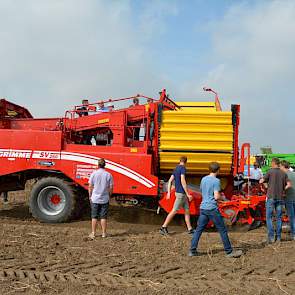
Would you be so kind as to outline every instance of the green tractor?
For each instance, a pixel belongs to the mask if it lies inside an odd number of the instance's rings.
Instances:
[[[291,167],[295,170],[295,154],[276,154],[270,153],[272,154],[263,154],[257,155],[255,156],[256,160],[261,168],[261,169],[264,175],[271,167],[271,162],[273,158],[278,158],[282,161],[283,160],[285,160],[289,162]]]

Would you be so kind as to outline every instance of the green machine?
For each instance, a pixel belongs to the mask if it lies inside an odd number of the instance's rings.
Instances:
[[[283,160],[285,160],[289,162],[291,167],[295,170],[295,154],[276,154],[270,153],[272,154],[263,154],[257,155],[255,156],[256,160],[261,168],[261,169],[264,175],[270,168],[272,159],[274,158],[278,158],[282,161]]]

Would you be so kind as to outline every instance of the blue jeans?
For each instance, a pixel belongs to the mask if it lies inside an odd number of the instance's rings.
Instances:
[[[286,205],[287,213],[289,218],[291,233],[292,238],[294,238],[295,236],[295,200],[292,201],[286,200]]]
[[[217,229],[221,237],[224,247],[225,252],[228,254],[232,252],[232,247],[227,233],[227,229],[225,225],[222,217],[218,209],[208,210],[201,209],[200,214],[198,221],[198,225],[195,232],[194,233],[191,243],[191,251],[196,251],[198,246],[199,240],[208,223],[210,220],[213,222]]]
[[[282,208],[284,203],[282,200],[274,199],[267,199],[266,204],[266,221],[268,233],[268,239],[272,240],[275,237],[274,232],[273,221],[272,223],[273,212],[275,209],[276,217],[276,235],[278,240],[282,239],[281,238],[282,226]]]

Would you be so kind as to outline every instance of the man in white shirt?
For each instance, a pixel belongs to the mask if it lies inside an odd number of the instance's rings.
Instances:
[[[250,178],[249,176],[251,184],[251,185],[255,185],[259,183],[259,180],[263,178],[263,174],[260,168],[259,167],[257,162],[255,162],[253,166],[254,167],[250,169]]]
[[[97,220],[100,219],[101,226],[102,232],[102,237],[104,238],[106,237],[107,219],[109,204],[109,199],[112,194],[113,190],[113,178],[111,174],[105,170],[105,165],[106,165],[105,161],[102,157],[98,162],[99,169],[94,171],[91,175],[89,179],[89,197],[91,205],[92,230],[89,236],[90,239],[94,239],[97,225]]]

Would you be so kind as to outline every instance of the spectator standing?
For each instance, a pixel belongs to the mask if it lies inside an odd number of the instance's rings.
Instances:
[[[152,143],[154,136],[154,128],[155,130],[154,123],[154,111],[150,112],[150,128],[149,133],[150,145],[152,145]],[[147,104],[145,105],[146,107],[146,111],[149,111],[150,108],[150,104],[154,103],[152,98],[147,98]]]
[[[108,103],[106,107],[110,113],[111,112],[114,110],[114,105],[110,103]]]
[[[133,101],[133,105],[131,106],[138,106],[139,104],[139,99],[138,98],[134,98]]]
[[[271,167],[272,167],[260,181],[260,183],[267,183],[268,189],[267,187],[266,208],[266,221],[268,233],[268,243],[273,243],[276,241],[281,242],[282,220],[282,212],[284,201],[285,190],[291,186],[290,182],[286,173],[280,169],[280,160],[277,158],[273,158],[271,163]],[[276,236],[275,236],[273,224],[272,220],[273,214],[274,210],[276,214]]]
[[[295,241],[295,172],[289,170],[290,166],[289,162],[285,161],[281,161],[281,169],[287,174],[288,178],[291,183],[291,187],[289,187],[286,191],[286,198],[285,202],[288,216],[289,217],[290,227],[291,239]]]
[[[168,201],[170,199],[172,182],[175,181],[175,194],[176,198],[173,207],[172,211],[168,214],[163,225],[160,230],[160,234],[165,235],[169,234],[167,228],[169,224],[177,213],[182,207],[185,211],[185,220],[189,234],[193,234],[193,231],[190,220],[189,203],[192,199],[192,196],[188,193],[186,181],[185,177],[186,173],[186,168],[185,166],[187,162],[187,157],[182,156],[179,163],[174,170],[168,182],[168,191],[166,197]]]
[[[105,165],[106,165],[105,161],[102,157],[98,162],[99,169],[93,172],[90,177],[89,182],[89,197],[91,205],[92,230],[89,238],[94,240],[96,231],[98,218],[100,220],[102,232],[102,237],[105,238],[106,236],[107,223],[107,219],[109,204],[109,199],[112,194],[113,190],[113,178],[111,174],[105,170]]]
[[[263,174],[260,168],[259,167],[257,162],[255,162],[253,166],[254,167],[250,169],[250,178],[249,176],[251,184],[252,185],[260,184],[259,183],[260,179],[263,178]]]
[[[104,103],[105,102],[101,101],[98,103],[98,107],[97,111],[100,112],[109,112],[109,110],[110,112],[109,107],[105,107],[104,104]]]
[[[80,117],[84,116],[88,116],[88,107],[89,103],[88,99],[83,99],[82,102],[82,106],[78,108],[77,107],[78,114]]]
[[[141,123],[137,123],[139,122],[135,123],[135,125],[138,125],[133,128],[133,139],[137,141],[139,140],[139,138],[140,128]],[[134,99],[133,97],[133,104],[129,106],[130,108],[134,107],[139,106],[139,98],[135,97]],[[138,126],[140,126],[138,128],[137,126]]]
[[[228,235],[227,230],[222,217],[219,211],[217,201],[220,200],[225,200],[224,196],[220,194],[221,187],[220,185],[220,181],[217,177],[220,169],[220,165],[216,162],[212,162],[209,166],[209,175],[202,178],[200,187],[202,195],[202,201],[200,207],[200,215],[198,221],[198,225],[193,235],[191,243],[191,247],[189,252],[189,256],[196,256],[198,255],[197,251],[199,240],[202,234],[210,220],[214,223],[221,237],[226,255],[231,258],[239,257],[243,254],[241,250],[233,251]]]

